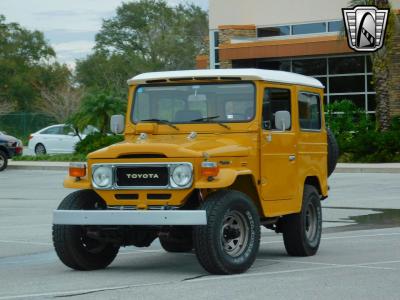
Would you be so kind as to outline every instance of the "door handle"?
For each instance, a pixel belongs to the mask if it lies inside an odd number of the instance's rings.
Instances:
[[[289,161],[295,161],[296,157],[295,155],[289,155],[288,159],[289,157]]]

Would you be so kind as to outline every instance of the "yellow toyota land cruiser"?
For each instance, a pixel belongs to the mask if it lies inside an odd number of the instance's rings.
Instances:
[[[194,250],[201,265],[209,272],[215,274],[232,274],[246,271],[255,261],[260,242],[260,225],[282,233],[288,255],[308,256],[316,254],[320,243],[322,226],[321,201],[328,196],[327,178],[335,168],[338,152],[336,142],[325,126],[323,110],[323,85],[314,78],[287,72],[252,69],[223,69],[144,73],[129,80],[129,99],[126,117],[113,115],[110,129],[115,133],[124,133],[124,141],[89,154],[87,163],[72,163],[63,186],[79,190],[67,196],[53,213],[53,240],[55,249],[62,262],[70,268],[81,270],[93,270],[107,267],[115,258],[121,246],[147,247],[157,238],[167,252],[188,252]]]

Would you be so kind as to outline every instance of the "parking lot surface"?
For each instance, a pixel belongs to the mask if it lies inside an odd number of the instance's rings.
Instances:
[[[125,247],[121,249],[117,259],[105,270],[86,272],[73,271],[64,266],[57,258],[51,243],[51,227],[52,211],[71,190],[62,188],[63,171],[6,170],[0,174],[0,299],[17,299],[70,297],[76,299],[186,299],[258,299],[262,298],[284,299],[399,299],[400,286],[400,174],[334,174],[330,179],[330,196],[323,204],[324,231],[319,252],[314,257],[290,257],[286,255],[281,236],[270,231],[262,231],[261,247],[256,262],[247,273],[231,276],[212,276],[206,273],[197,262],[194,253],[180,254],[165,253],[157,240],[148,248]]]

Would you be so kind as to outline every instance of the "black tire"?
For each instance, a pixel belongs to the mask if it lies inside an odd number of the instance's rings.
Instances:
[[[320,242],[322,230],[322,213],[320,199],[319,195],[314,186],[308,185],[306,184],[304,187],[302,209],[300,213],[288,215],[283,217],[280,222],[281,230],[283,234],[284,243],[287,253],[292,256],[312,256],[317,252]]]
[[[2,171],[6,169],[8,165],[8,158],[5,152],[1,150],[0,151],[0,171]]]
[[[193,236],[194,246],[197,258],[206,271],[213,274],[229,274],[242,273],[249,269],[254,262],[259,249],[260,239],[260,223],[258,211],[251,199],[246,195],[240,192],[231,190],[222,190],[209,195],[203,204],[200,209],[206,210],[207,216],[207,225],[203,226],[195,226]]]
[[[191,238],[189,239],[181,239],[179,240],[175,238],[162,237],[160,236],[159,238],[161,246],[165,251],[170,252],[176,253],[183,252],[190,252],[193,248],[193,243]]]
[[[40,143],[38,143],[35,147],[35,154],[38,155],[44,155],[48,152],[47,151],[44,145]]]
[[[337,141],[333,134],[329,128],[327,128],[327,134],[328,154],[327,160],[328,168],[328,177],[334,172],[339,156],[339,149]]]
[[[115,245],[111,243],[102,242],[86,237],[86,226],[68,225],[53,225],[53,243],[56,252],[61,261],[67,266],[73,269],[80,270],[91,270],[102,269],[108,266],[115,258],[119,250],[119,245]],[[93,190],[79,190],[68,195],[61,203],[58,208],[60,210],[73,210],[102,209],[104,206],[104,202]]]

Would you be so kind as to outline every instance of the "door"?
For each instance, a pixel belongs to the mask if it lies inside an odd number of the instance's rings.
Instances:
[[[40,138],[38,139],[38,143],[42,143],[45,147],[47,153],[55,153],[59,152],[60,149],[59,144],[59,138],[62,132],[62,126],[57,125],[59,126],[53,126],[46,129],[41,132],[40,133]]]
[[[261,192],[264,201],[279,201],[271,205],[267,205],[267,207],[276,207],[276,214],[280,209],[279,200],[286,201],[294,200],[297,195],[298,183],[296,154],[296,143],[297,135],[293,125],[294,89],[287,87],[267,87],[264,90],[262,113],[261,156]],[[285,130],[277,129],[283,126],[275,125],[275,114],[279,111],[289,111],[291,120],[290,124],[285,124]]]
[[[74,152],[75,146],[79,139],[74,130],[71,126],[63,126],[63,130],[61,135],[58,138],[59,143],[58,148],[59,146],[59,152],[66,153],[70,153]]]

